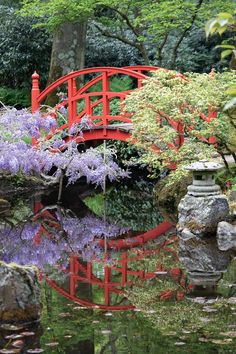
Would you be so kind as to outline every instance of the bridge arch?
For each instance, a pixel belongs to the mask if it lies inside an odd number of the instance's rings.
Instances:
[[[160,67],[152,66],[133,66],[124,68],[104,67],[89,68],[72,72],[60,78],[50,85],[40,93],[39,86],[39,76],[36,72],[32,76],[33,81],[32,88],[32,112],[36,112],[50,93],[66,85],[67,97],[53,108],[54,116],[56,119],[58,110],[67,108],[67,113],[66,122],[59,127],[56,131],[64,131],[70,128],[74,124],[79,124],[84,117],[89,117],[90,123],[89,129],[83,129],[83,137],[76,137],[77,143],[94,140],[116,140],[127,141],[131,138],[132,130],[132,123],[131,114],[124,110],[123,103],[127,95],[137,88],[140,88],[147,77],[148,72],[161,69]],[[134,88],[123,91],[112,91],[110,85],[111,79],[116,75],[129,77],[135,81]],[[169,117],[163,116],[168,122],[178,133],[177,146],[183,143],[183,131],[182,126],[175,122]],[[81,87],[78,87],[78,79],[86,75],[92,75],[93,77]],[[119,107],[117,114],[112,114],[111,109],[111,105],[115,100]],[[100,90],[92,90],[99,82],[101,86]],[[81,109],[81,102],[83,102],[83,106]]]

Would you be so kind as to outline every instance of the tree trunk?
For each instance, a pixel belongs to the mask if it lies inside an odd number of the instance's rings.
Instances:
[[[67,74],[72,71],[79,70],[84,68],[85,60],[86,35],[87,29],[87,21],[76,23],[71,23],[67,22],[63,24],[54,32],[50,68],[47,86],[62,76]],[[56,94],[56,92],[52,92],[48,97],[46,103],[52,106],[58,101]]]

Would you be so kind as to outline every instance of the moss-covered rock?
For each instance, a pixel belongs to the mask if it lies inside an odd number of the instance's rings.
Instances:
[[[10,174],[7,174],[3,173],[5,174],[0,174],[0,198],[5,196],[17,193],[21,193],[30,191],[35,190],[39,190],[43,189],[48,188],[48,186],[43,179],[38,176],[24,176],[20,174],[14,176]]]
[[[7,264],[3,262],[0,262],[0,322],[28,322],[38,320],[41,314],[40,287],[38,280],[38,271],[36,267],[26,267],[15,264]]]

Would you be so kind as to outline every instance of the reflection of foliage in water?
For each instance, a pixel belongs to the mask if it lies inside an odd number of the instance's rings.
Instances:
[[[150,269],[157,262],[161,261],[163,267],[164,263],[167,266],[160,270],[167,270],[167,275],[159,275],[154,279],[147,282],[139,282],[125,292],[129,300],[139,309],[143,312],[144,316],[148,322],[152,323],[154,329],[161,331],[164,334],[168,332],[177,337],[182,330],[187,331],[181,341],[189,343],[189,340],[192,336],[193,343],[197,353],[207,353],[207,348],[212,349],[215,347],[214,343],[223,344],[225,349],[219,352],[226,353],[230,353],[229,348],[232,348],[233,341],[235,336],[235,322],[236,304],[224,298],[217,297],[216,301],[207,299],[203,297],[196,298],[196,302],[190,297],[183,298],[184,292],[188,291],[189,287],[184,278],[178,280],[179,274],[176,267],[177,265],[176,260],[164,251],[162,257],[158,253],[158,257],[154,256],[144,259],[144,267]],[[233,268],[229,267],[222,285],[227,286],[226,280],[232,279]],[[199,337],[203,338],[201,348],[197,349],[199,342]],[[232,293],[227,295],[232,297]],[[168,296],[172,294],[176,296]],[[186,348],[186,344],[185,346],[180,348]],[[185,351],[180,352],[185,354]]]
[[[106,197],[106,216],[110,222],[115,222],[124,227],[128,227],[134,231],[146,231],[154,228],[161,223],[163,219],[157,207],[153,194],[153,184],[149,182],[140,180],[141,181],[136,181],[130,185],[120,183],[116,188],[108,190]],[[93,197],[89,197],[84,200],[85,204],[96,213],[101,215],[104,207],[102,195],[94,195]]]
[[[209,314],[209,318],[212,318],[212,325],[214,329],[209,330],[209,324],[200,321],[199,317],[207,317],[206,313],[201,313],[201,306],[187,302],[174,303],[172,304],[155,300],[156,304],[155,310],[161,309],[162,320],[168,319],[171,331],[158,327],[158,323],[155,320],[159,313],[151,314],[144,311],[138,312],[125,311],[113,312],[111,316],[107,316],[103,311],[97,310],[79,310],[78,305],[71,302],[62,297],[52,290],[45,287],[48,293],[44,297],[44,310],[42,318],[42,324],[45,329],[49,327],[50,329],[44,331],[40,341],[43,348],[48,348],[45,343],[58,342],[59,344],[54,350],[63,354],[72,351],[87,353],[106,354],[111,353],[111,346],[116,353],[148,354],[183,354],[194,353],[198,354],[213,353],[234,353],[234,342],[220,346],[210,340],[222,338],[223,342],[226,337],[222,337],[219,333],[225,330],[232,319],[232,316],[227,318],[230,312],[226,311],[225,315],[220,320],[220,313],[214,321],[215,314]],[[153,309],[152,304],[146,304],[145,309],[148,311]],[[185,344],[181,346],[175,345],[176,342],[184,342]],[[204,338],[206,342],[199,341],[199,338]],[[199,328],[199,332],[195,332],[195,328]],[[175,321],[178,317],[180,320],[182,316],[182,320]],[[149,286],[150,291],[153,288]]]
[[[23,265],[35,265],[43,269],[47,265],[53,265],[58,262],[63,260],[71,252],[76,253],[86,260],[91,260],[94,256],[99,257],[103,254],[103,250],[99,247],[99,241],[94,238],[110,238],[115,237],[127,231],[128,230],[115,224],[111,224],[97,217],[90,215],[80,219],[71,216],[69,211],[55,206],[54,211],[51,207],[52,214],[39,214],[37,219],[33,224],[32,216],[26,221],[15,223],[8,220],[1,225],[0,236],[0,259],[6,262],[14,262]]]

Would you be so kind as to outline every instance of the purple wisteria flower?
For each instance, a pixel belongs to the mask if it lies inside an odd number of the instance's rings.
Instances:
[[[7,109],[0,112],[0,170],[15,174],[22,172],[27,175],[34,173],[48,173],[52,168],[56,169],[55,176],[57,177],[63,174],[68,178],[68,184],[75,183],[80,177],[86,177],[88,183],[103,186],[105,178],[113,181],[122,178],[129,177],[128,172],[120,168],[113,160],[113,153],[108,149],[101,151],[91,148],[82,153],[78,153],[78,146],[74,140],[66,142],[62,137],[62,133],[56,130],[56,120],[49,115],[45,116],[38,112],[33,114],[26,110]],[[76,134],[82,134],[81,125],[72,125],[69,131],[71,135]],[[45,136],[54,129],[54,133],[51,139],[45,139]],[[89,118],[83,116],[83,124],[90,124]],[[32,138],[37,138],[38,142],[36,146],[31,145]]]

